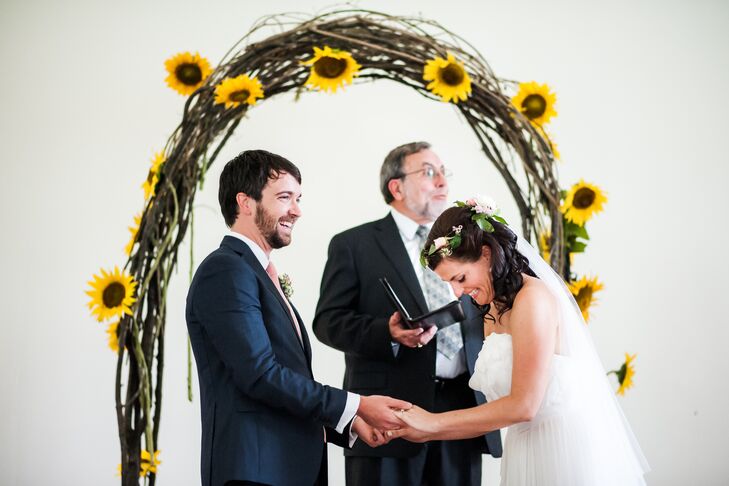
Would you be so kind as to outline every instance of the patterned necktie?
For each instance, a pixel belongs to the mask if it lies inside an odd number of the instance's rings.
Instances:
[[[433,271],[428,268],[423,268],[423,281],[425,297],[428,305],[431,310],[436,309],[448,303],[452,300],[448,284],[439,278]],[[460,323],[456,323],[439,330],[436,335],[437,341],[437,350],[449,359],[453,358],[463,346],[463,340]],[[426,226],[420,225],[416,232],[416,236],[419,242],[419,248],[423,248],[426,242],[428,230]]]
[[[301,331],[297,320],[292,308],[281,287],[277,271],[271,260],[266,268],[266,272],[272,281],[286,304],[294,324],[295,329],[301,343],[303,343]]]

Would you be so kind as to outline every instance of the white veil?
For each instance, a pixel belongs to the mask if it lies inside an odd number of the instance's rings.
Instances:
[[[590,427],[594,427],[595,439],[600,441],[600,454],[608,454],[610,465],[625,473],[626,477],[634,478],[648,472],[650,468],[631,429],[619,405],[605,372],[582,314],[573,296],[560,276],[545,262],[537,251],[522,237],[518,237],[517,250],[528,259],[530,268],[542,282],[546,284],[558,301],[561,317],[559,329],[559,354],[578,360],[581,372],[577,375],[579,389],[584,393],[584,406],[589,411]]]

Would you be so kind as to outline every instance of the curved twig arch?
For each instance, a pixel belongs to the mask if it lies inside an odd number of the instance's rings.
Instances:
[[[245,105],[230,109],[214,104],[214,87],[225,78],[245,74],[257,76],[265,90],[265,101],[290,91],[301,92],[310,70],[300,63],[311,56],[313,47],[329,46],[350,52],[362,67],[358,80],[389,79],[414,89],[426,98],[440,101],[426,87],[423,77],[423,65],[430,59],[452,53],[463,63],[471,78],[472,93],[468,99],[455,105],[475,134],[487,159],[496,167],[506,183],[520,211],[524,236],[532,240],[542,229],[550,232],[551,264],[563,275],[569,274],[563,246],[563,220],[560,211],[560,192],[554,159],[549,143],[513,106],[505,92],[515,83],[496,78],[483,57],[467,42],[435,22],[418,18],[397,17],[365,10],[337,10],[312,18],[288,14],[262,18],[228,53],[202,86],[187,99],[182,120],[169,139],[165,149],[166,162],[160,172],[156,193],[145,208],[137,237],[138,244],[127,263],[127,268],[139,285],[132,316],[124,316],[119,325],[120,348],[116,376],[116,404],[122,459],[122,485],[137,485],[139,480],[141,440],[145,436],[146,450],[154,452],[157,443],[161,413],[165,318],[165,296],[172,270],[177,262],[179,248],[192,222],[194,200],[198,187],[223,147],[240,124],[249,107]],[[252,37],[267,29],[274,29],[275,33],[260,41],[251,42]],[[155,475],[150,474],[150,484],[154,485]]]

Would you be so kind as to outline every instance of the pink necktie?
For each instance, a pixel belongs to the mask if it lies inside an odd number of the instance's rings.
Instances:
[[[277,272],[274,263],[270,262],[266,269],[266,272],[269,276],[286,304],[293,321],[295,329],[301,343],[303,343],[301,332],[298,322],[292,308],[281,287]]]

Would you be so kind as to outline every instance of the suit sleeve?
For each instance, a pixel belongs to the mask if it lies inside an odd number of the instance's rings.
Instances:
[[[207,272],[199,282],[193,300],[194,310],[206,334],[228,368],[232,370],[234,383],[241,392],[271,407],[281,409],[293,415],[318,422],[331,427],[336,427],[345,407],[347,396],[345,391],[323,385],[280,364],[274,355],[262,315],[258,283],[251,269],[237,262],[225,261],[210,264]]]
[[[347,423],[343,431],[340,433],[333,429],[328,427],[326,429],[326,439],[327,443],[330,443],[346,449],[350,449],[349,440],[350,432],[352,424],[352,420],[348,423]]]
[[[352,249],[346,240],[339,234],[333,238],[329,246],[328,257],[323,274],[319,299],[313,323],[313,330],[318,339],[325,344],[342,351],[372,359],[391,361],[396,360],[393,353],[388,323],[389,317],[376,317],[359,311],[362,290],[359,273]]]

